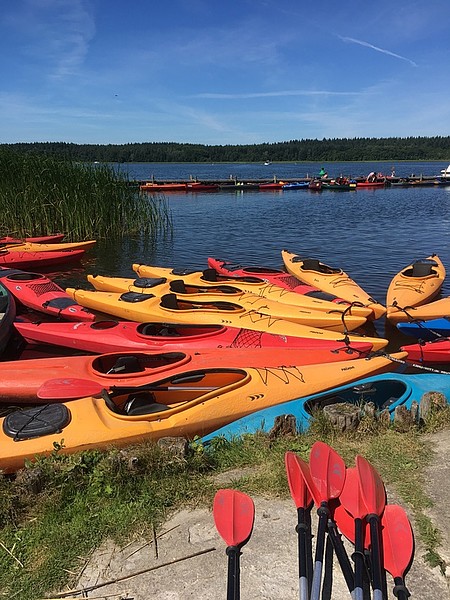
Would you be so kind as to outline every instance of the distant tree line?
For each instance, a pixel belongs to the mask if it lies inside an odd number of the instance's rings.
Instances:
[[[431,137],[381,138],[350,138],[314,140],[310,139],[246,145],[211,145],[165,142],[156,142],[117,144],[79,144],[60,142],[48,142],[0,144],[0,148],[7,147],[23,153],[36,153],[78,161],[119,162],[195,162],[204,163],[227,162],[259,162],[263,160],[300,162],[345,161],[353,161],[450,160],[450,137],[435,136]]]

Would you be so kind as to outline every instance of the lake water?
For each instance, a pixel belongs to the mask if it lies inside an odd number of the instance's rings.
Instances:
[[[171,193],[166,195],[174,225],[172,237],[161,237],[153,243],[148,240],[127,240],[120,244],[100,240],[96,249],[90,252],[84,263],[84,270],[75,270],[64,275],[63,282],[87,287],[84,273],[95,273],[128,277],[135,276],[130,265],[137,262],[168,267],[206,269],[208,255],[243,264],[282,267],[280,251],[284,248],[299,255],[314,257],[332,266],[342,268],[378,301],[385,303],[386,290],[393,275],[414,260],[436,253],[450,268],[450,187],[434,187],[367,189],[345,192],[297,190],[268,192],[252,191],[201,193]],[[299,178],[318,173],[323,165],[331,178],[339,175],[366,176],[371,170],[388,174],[394,165],[397,176],[418,175],[438,175],[448,162],[326,163],[274,163],[268,166],[253,164],[178,164],[154,163],[119,165],[132,179],[183,180],[196,177],[200,180],[236,178],[245,179]],[[450,295],[450,283],[443,286],[443,295]],[[377,323],[377,330],[385,326]]]

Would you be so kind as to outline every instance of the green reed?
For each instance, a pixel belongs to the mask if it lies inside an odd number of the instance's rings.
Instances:
[[[125,173],[117,172],[109,165],[77,163],[48,156],[13,152],[8,149],[0,149],[0,195],[3,207],[0,235],[14,235],[18,237],[63,232],[71,239],[153,236],[160,232],[171,232],[172,225],[170,213],[164,196],[141,194],[136,186],[131,183]]]

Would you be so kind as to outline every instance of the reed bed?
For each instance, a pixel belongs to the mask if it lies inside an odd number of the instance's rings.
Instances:
[[[128,179],[126,173],[116,172],[110,165],[78,163],[51,157],[15,152],[8,149],[0,149],[0,195],[3,207],[0,235],[14,235],[21,238],[34,235],[44,235],[56,232],[65,232],[68,239],[79,240],[91,238],[111,238],[153,236],[162,232],[166,233],[172,229],[171,216],[164,196],[142,194]]]

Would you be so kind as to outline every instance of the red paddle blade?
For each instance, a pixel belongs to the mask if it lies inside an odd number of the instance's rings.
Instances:
[[[318,441],[313,444],[310,453],[310,468],[311,476],[316,487],[320,498],[319,504],[322,502],[327,502],[331,499],[339,497],[345,483],[346,467],[343,459],[337,452],[324,442]]]
[[[297,508],[308,508],[312,501],[312,497],[304,477],[300,463],[300,458],[292,451],[285,452],[285,466],[291,495]]]
[[[356,458],[356,468],[359,480],[360,490],[362,499],[366,507],[368,514],[375,514],[379,516],[382,514],[386,504],[386,491],[382,479],[374,467],[365,459],[359,455]]]
[[[340,502],[348,513],[355,519],[364,519],[367,514],[367,509],[361,495],[358,475],[356,467],[347,468],[345,482],[341,493],[339,497]]]
[[[53,400],[57,401],[62,400],[82,398],[100,394],[104,388],[98,383],[92,380],[75,378],[54,378],[46,381],[42,384],[37,392],[37,398],[44,400]]]
[[[414,540],[411,525],[404,509],[398,505],[392,504],[387,504],[381,518],[382,532],[381,530],[384,559],[384,568],[394,577],[402,577],[407,568],[411,562],[414,551]]]
[[[213,513],[215,525],[218,532],[228,546],[240,547],[248,541],[252,532],[254,520],[254,504],[252,499],[244,493],[230,489],[219,489],[215,496],[213,506]]]

